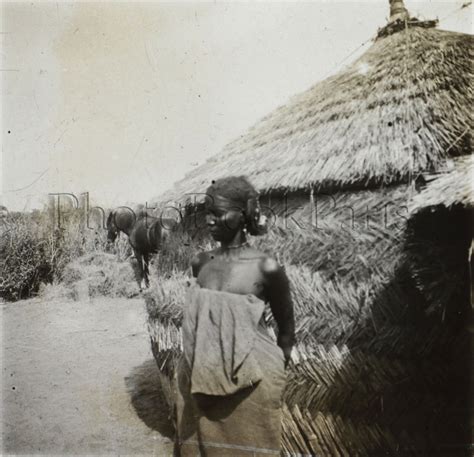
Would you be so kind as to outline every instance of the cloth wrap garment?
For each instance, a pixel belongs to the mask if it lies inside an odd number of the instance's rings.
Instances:
[[[280,451],[282,393],[285,381],[283,353],[269,335],[262,322],[264,303],[253,295],[243,295],[200,288],[195,285],[188,290],[182,328],[184,354],[177,371],[177,452],[182,456],[192,455],[215,456],[258,456],[279,455]]]

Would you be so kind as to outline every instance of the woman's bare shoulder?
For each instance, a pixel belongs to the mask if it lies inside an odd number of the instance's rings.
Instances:
[[[282,267],[279,264],[274,258],[267,254],[259,250],[253,249],[253,255],[259,262],[259,266],[261,271],[265,276],[274,274],[278,272],[282,271]]]
[[[269,256],[268,256],[261,260],[261,269],[263,273],[267,275],[271,275],[282,272],[283,270],[279,263],[273,258]]]

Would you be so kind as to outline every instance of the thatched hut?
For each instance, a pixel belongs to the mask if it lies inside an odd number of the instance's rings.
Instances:
[[[473,36],[438,30],[435,21],[420,21],[410,17],[399,0],[391,2],[391,22],[379,32],[371,48],[347,68],[291,99],[174,186],[160,201],[181,201],[189,214],[200,209],[192,194],[202,193],[212,180],[231,174],[246,174],[259,190],[264,204],[273,211],[275,224],[268,235],[255,243],[276,255],[289,272],[296,311],[298,345],[285,394],[284,447],[285,452],[325,456],[386,455],[467,455],[470,436],[468,425],[468,395],[466,359],[470,342],[464,324],[468,304],[465,256],[470,242],[465,216],[458,217],[458,243],[448,229],[441,239],[422,230],[426,222],[409,212],[415,197],[428,182],[427,175],[445,170],[450,158],[471,154],[473,79]],[[174,357],[179,351],[183,273],[157,285],[147,296],[152,347],[163,375],[172,375]],[[446,268],[440,270],[440,258],[450,258]]]

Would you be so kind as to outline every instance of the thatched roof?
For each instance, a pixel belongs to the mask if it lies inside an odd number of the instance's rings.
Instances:
[[[424,208],[442,205],[447,208],[457,204],[472,208],[474,207],[474,156],[469,155],[455,159],[452,165],[446,171],[442,172],[430,182],[423,191],[415,196],[410,205],[411,212],[415,213]]]
[[[385,184],[397,182],[422,171],[436,171],[448,156],[466,154],[471,148],[473,89],[473,69],[472,65],[474,36],[414,26],[377,39],[366,53],[338,74],[319,83],[262,119],[244,135],[227,145],[222,152],[195,169],[159,198],[160,202],[185,200],[185,194],[203,192],[212,180],[232,174],[244,174],[263,192],[275,189],[295,190],[313,186],[317,188],[346,188],[354,185]]]

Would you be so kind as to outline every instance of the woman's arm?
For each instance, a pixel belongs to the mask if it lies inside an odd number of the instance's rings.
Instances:
[[[273,259],[267,258],[262,262],[262,270],[265,280],[265,296],[269,302],[272,313],[278,325],[278,333],[277,344],[283,349],[286,365],[290,359],[292,347],[295,343],[295,326],[293,305],[291,299],[289,281],[283,268]]]

